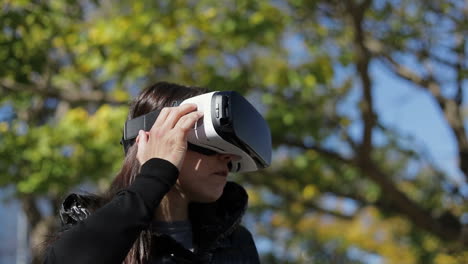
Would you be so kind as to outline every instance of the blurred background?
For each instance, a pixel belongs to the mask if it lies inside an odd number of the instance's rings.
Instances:
[[[42,1],[1,0],[0,22],[0,263],[40,263],[41,245],[58,226],[57,212],[63,197],[73,191],[102,192],[119,169],[124,154],[119,143],[129,101],[144,87],[159,80],[206,87],[212,90],[235,90],[246,96],[267,119],[271,127],[275,151],[273,165],[266,170],[231,177],[247,188],[251,200],[244,224],[253,232],[263,263],[468,263],[467,211],[468,187],[467,87],[468,69],[468,2],[461,0],[431,1],[401,0],[237,0],[117,0],[46,0]]]

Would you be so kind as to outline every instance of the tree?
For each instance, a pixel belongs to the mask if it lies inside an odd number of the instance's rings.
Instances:
[[[304,214],[321,211],[318,199],[304,200],[308,193],[330,193],[336,197],[352,198],[362,209],[371,205],[377,207],[387,223],[396,215],[403,216],[410,224],[409,230],[404,231],[412,242],[411,248],[415,261],[423,263],[438,262],[447,257],[447,261],[458,262],[464,260],[463,253],[451,259],[445,255],[434,252],[434,243],[439,243],[440,252],[463,252],[466,243],[460,218],[465,207],[465,197],[459,193],[457,188],[443,172],[421,159],[425,158],[399,134],[382,124],[373,104],[374,83],[370,70],[372,63],[380,62],[399,77],[412,82],[415,86],[426,90],[434,97],[454,134],[459,151],[460,169],[466,176],[464,157],[466,137],[462,112],[463,88],[466,76],[466,4],[456,1],[440,4],[405,1],[332,1],[328,3],[313,1],[290,1],[289,10],[294,16],[293,29],[307,47],[311,58],[321,58],[314,50],[321,50],[334,69],[347,68],[350,73],[343,83],[341,91],[345,91],[351,81],[362,97],[357,107],[361,116],[355,119],[347,113],[338,112],[343,96],[336,95],[326,98],[334,106],[329,108],[319,102],[310,103],[310,96],[303,97],[306,75],[302,75],[303,82],[296,85],[301,89],[294,90],[294,82],[284,85],[289,87],[287,97],[280,93],[271,101],[275,108],[282,101],[283,113],[271,118],[277,122],[275,143],[294,148],[295,159],[285,159],[285,165],[257,182],[265,183],[275,175],[288,175],[283,183],[272,182],[274,192],[284,199],[283,207],[295,211],[294,202],[298,203],[298,219],[284,216],[292,227],[298,229],[308,221]],[[331,109],[317,118],[300,115],[313,105],[317,109]],[[408,166],[416,160],[425,164],[424,168],[413,174],[408,173]],[[310,124],[321,124],[322,134],[316,135]],[[316,214],[311,213],[309,229],[317,225]],[[330,91],[340,91],[340,87],[334,88],[332,83],[324,83]],[[295,71],[303,72],[311,61],[307,61]],[[293,111],[288,127],[284,113]],[[372,252],[382,250],[369,245],[362,247]],[[391,253],[386,258],[402,259],[402,255]],[[282,192],[289,183],[290,199]],[[338,244],[356,243],[351,237]],[[360,128],[359,136],[352,132],[357,123]],[[340,232],[334,238],[341,240],[347,236]],[[383,142],[376,143],[375,136],[384,136]],[[447,71],[455,78],[447,80]],[[320,90],[319,96],[328,93]],[[329,139],[335,141],[331,148]],[[287,107],[294,104],[295,110]]]
[[[234,177],[248,187],[251,209],[248,219],[254,228],[259,242],[269,245],[263,257],[268,262],[320,263],[365,262],[370,257],[381,257],[390,262],[445,263],[466,260],[463,226],[460,218],[465,208],[465,198],[438,168],[431,166],[409,140],[381,122],[373,102],[374,82],[370,69],[376,62],[433,95],[453,132],[460,151],[460,169],[466,175],[466,133],[463,126],[462,103],[463,85],[466,79],[466,2],[452,1],[441,4],[407,1],[292,1],[121,1],[117,2],[97,1],[38,2],[12,1],[2,4],[0,39],[5,48],[0,51],[5,66],[0,69],[1,105],[4,112],[11,112],[0,125],[0,185],[17,185],[16,196],[22,201],[35,241],[41,240],[41,230],[50,230],[56,223],[40,213],[36,201],[38,197],[47,197],[52,207],[58,206],[62,197],[79,184],[90,182],[103,189],[118,170],[123,154],[118,143],[128,100],[139,88],[160,79],[203,86],[218,90],[238,90],[260,105],[271,126],[275,151],[274,164],[268,170]],[[430,65],[447,67],[453,74],[452,83],[446,85],[444,74]],[[349,96],[357,91],[361,96],[359,103],[342,110]],[[409,173],[408,166],[414,162],[423,164],[417,172]],[[409,71],[407,57],[416,67]],[[439,32],[446,33],[448,41],[439,37]],[[353,110],[359,113],[357,117],[348,114]],[[384,139],[376,142],[376,135]]]

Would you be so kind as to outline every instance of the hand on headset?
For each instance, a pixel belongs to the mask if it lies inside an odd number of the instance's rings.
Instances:
[[[180,172],[187,149],[187,137],[188,133],[195,125],[199,118],[203,117],[203,112],[195,111],[197,108],[196,104],[186,104],[176,107],[167,107],[163,108],[157,119],[149,132],[147,132],[140,130],[135,142],[138,143],[137,158],[141,165],[152,158],[159,158],[167,160],[176,166]]]

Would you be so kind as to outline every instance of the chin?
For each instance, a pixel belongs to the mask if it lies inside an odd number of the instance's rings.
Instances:
[[[199,195],[195,201],[201,203],[211,203],[216,201],[221,197],[222,193],[222,191],[220,192],[211,192],[213,193],[203,195]]]

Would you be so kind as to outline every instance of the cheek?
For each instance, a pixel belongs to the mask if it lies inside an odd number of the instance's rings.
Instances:
[[[222,195],[224,187],[226,183],[226,178],[221,177],[217,176],[210,176],[200,175],[196,173],[190,175],[183,175],[179,176],[179,183],[182,190],[188,199],[192,202],[199,202],[204,203],[213,202],[217,200]]]
[[[179,176],[179,183],[182,190],[188,199],[193,202],[202,202],[204,203],[217,201],[222,194],[226,182],[226,178],[217,176],[210,173],[213,167],[219,166],[217,159],[204,156],[203,157],[199,154],[188,151]]]

